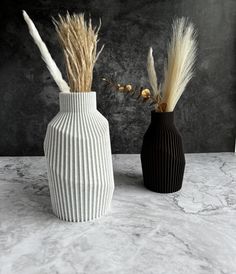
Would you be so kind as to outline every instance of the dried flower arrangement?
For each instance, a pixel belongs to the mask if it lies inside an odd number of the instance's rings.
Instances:
[[[62,77],[61,73],[55,62],[52,58],[45,44],[42,40],[34,24],[25,11],[23,11],[23,16],[28,26],[31,35],[35,43],[39,48],[42,58],[46,64],[52,76],[59,88],[61,92],[87,92],[91,91],[93,76],[93,72],[94,66],[104,46],[103,45],[97,54],[98,33],[101,26],[101,21],[98,27],[94,27],[93,28],[91,18],[87,23],[83,14],[76,14],[70,15],[69,13],[64,17],[59,15],[59,20],[53,20],[61,46],[63,50],[65,58],[67,74],[69,85],[66,82]]]
[[[161,85],[158,81],[155,68],[152,48],[149,49],[147,60],[147,69],[149,81],[151,89],[141,87],[141,88],[134,87],[130,84],[124,85],[117,84],[104,78],[102,80],[106,81],[107,86],[113,87],[117,91],[128,93],[133,95],[138,91],[138,95],[137,99],[142,98],[144,102],[151,101],[151,105],[155,105],[155,112],[169,112],[173,111],[186,86],[192,77],[193,75],[193,67],[195,62],[197,46],[196,37],[196,33],[192,24],[185,18],[175,19],[172,25],[172,37],[168,47],[168,58],[164,70],[164,83]]]

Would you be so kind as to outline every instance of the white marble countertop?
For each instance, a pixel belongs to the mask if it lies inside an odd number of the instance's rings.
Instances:
[[[87,223],[70,223],[61,221],[52,214],[48,187],[45,161],[44,157],[0,157],[0,274],[64,273],[68,274],[79,273],[92,274],[123,273],[137,274],[141,273],[150,274],[200,273],[231,274],[236,273],[236,155],[232,153],[220,153],[218,154],[186,154],[186,167],[183,187],[181,191],[173,194],[159,194],[151,192],[143,187],[139,155],[113,155],[116,187],[111,210],[108,215],[95,222]]]

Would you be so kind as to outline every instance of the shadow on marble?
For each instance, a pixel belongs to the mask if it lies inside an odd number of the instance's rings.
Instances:
[[[129,174],[127,173],[125,174],[121,172],[117,171],[114,172],[115,187],[122,186],[132,186],[140,189],[146,189],[144,186],[143,182],[143,178],[142,175],[136,174]],[[116,192],[116,189],[115,190]]]

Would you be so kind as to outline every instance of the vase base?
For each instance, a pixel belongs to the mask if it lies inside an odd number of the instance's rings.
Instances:
[[[182,186],[182,185],[173,189],[160,189],[151,187],[144,184],[145,187],[149,190],[153,192],[155,192],[161,194],[169,194],[177,192],[181,190]]]
[[[110,207],[108,208],[104,211],[104,212],[99,215],[85,219],[86,218],[74,218],[72,219],[63,217],[59,215],[53,210],[53,213],[55,216],[56,217],[62,221],[76,223],[82,223],[93,222],[98,220],[106,215],[110,211]]]

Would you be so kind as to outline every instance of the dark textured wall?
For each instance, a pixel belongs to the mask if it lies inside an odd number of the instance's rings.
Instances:
[[[101,44],[105,43],[105,48],[95,68],[93,89],[97,91],[98,103],[98,109],[109,119],[113,153],[139,153],[143,135],[149,123],[150,117],[150,109],[136,100],[105,89],[100,79],[103,76],[115,78],[120,82],[147,85],[146,63],[146,57],[149,46],[153,46],[159,78],[162,79],[167,40],[170,33],[170,25],[174,16],[188,16],[195,24],[199,33],[199,44],[198,59],[195,77],[188,86],[176,109],[176,123],[183,136],[185,152],[200,152],[233,151],[236,132],[235,54],[235,24],[236,2],[232,0],[171,0],[167,1],[143,0],[139,1],[105,0],[88,1],[72,0],[43,0],[39,1],[1,1],[0,68],[0,155],[43,155],[42,146],[47,124],[58,111],[58,90],[47,70],[21,16],[21,9],[25,9],[34,21],[60,68],[64,70],[63,58],[50,17],[67,11],[90,13],[96,22],[101,16],[103,24],[100,34]]]

